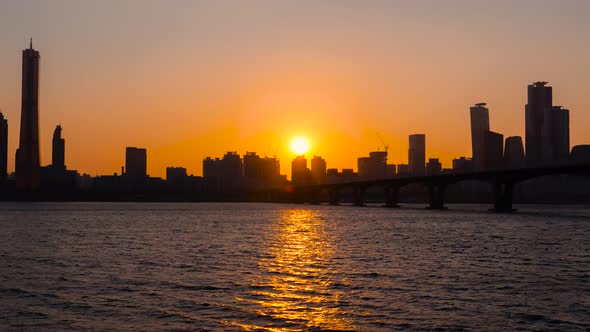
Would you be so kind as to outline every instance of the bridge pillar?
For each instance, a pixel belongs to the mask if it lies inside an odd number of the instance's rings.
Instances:
[[[493,212],[504,213],[514,212],[517,210],[512,207],[514,188],[514,183],[510,182],[503,182],[497,181],[492,184],[493,188],[494,208],[489,210]]]
[[[444,205],[444,197],[446,186],[446,184],[428,184],[429,196],[429,204],[428,209],[439,210],[443,210],[448,209]]]
[[[364,206],[364,199],[366,188],[359,186],[355,186],[354,189],[354,205],[357,206]]]
[[[330,203],[330,205],[339,205],[339,189],[335,188],[333,189],[329,189],[328,191]]]
[[[398,205],[399,199],[399,187],[397,186],[386,186],[385,188],[384,186],[385,202],[385,207],[392,208],[397,208],[400,206]]]

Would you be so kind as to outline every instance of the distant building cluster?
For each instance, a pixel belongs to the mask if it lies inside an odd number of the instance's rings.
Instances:
[[[60,194],[85,193],[91,198],[119,198],[148,196],[175,199],[197,199],[208,198],[217,199],[239,194],[311,184],[331,184],[405,177],[434,176],[443,174],[462,173],[549,166],[577,163],[590,163],[590,145],[580,145],[570,148],[569,110],[561,106],[553,105],[552,88],[545,82],[536,82],[528,86],[525,110],[525,141],[519,135],[505,138],[502,134],[491,130],[489,110],[486,103],[477,103],[469,109],[471,129],[471,157],[462,156],[452,160],[452,168],[443,168],[439,158],[426,158],[426,134],[410,134],[407,164],[388,164],[388,146],[384,144],[384,151],[375,151],[357,159],[357,173],[351,168],[340,169],[328,168],[326,160],[320,156],[313,156],[308,167],[308,159],[303,155],[296,156],[291,163],[291,180],[280,173],[280,161],[275,157],[260,156],[254,152],[247,152],[242,156],[233,150],[218,158],[206,157],[203,161],[203,176],[189,175],[184,167],[167,167],[165,179],[150,177],[147,171],[148,153],[145,148],[127,147],[125,151],[125,163],[119,174],[95,176],[83,175],[66,167],[66,142],[62,135],[62,125],[57,125],[53,133],[51,165],[40,166],[39,113],[39,52],[32,48],[32,41],[30,47],[22,51],[22,92],[19,142],[15,157],[15,173],[7,175],[8,122],[0,112],[0,186],[5,199],[8,193],[18,194],[43,193],[59,198]]]

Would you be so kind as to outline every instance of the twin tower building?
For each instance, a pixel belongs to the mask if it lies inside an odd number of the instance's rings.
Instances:
[[[470,108],[473,167],[475,171],[483,171],[504,168],[517,169],[515,168],[553,166],[567,163],[570,155],[569,111],[560,106],[554,106],[552,98],[552,88],[547,86],[547,82],[536,82],[528,86],[528,99],[525,109],[525,116],[526,154],[522,138],[518,136],[508,137],[504,143],[503,135],[490,130],[489,111],[485,103],[479,103]]]

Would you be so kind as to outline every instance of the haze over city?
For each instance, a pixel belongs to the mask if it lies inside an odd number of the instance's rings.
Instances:
[[[140,146],[148,149],[148,174],[163,177],[167,166],[183,166],[196,175],[201,175],[203,157],[220,156],[227,151],[255,151],[262,155],[277,155],[281,161],[281,173],[290,174],[290,162],[295,155],[288,146],[294,137],[305,136],[311,145],[308,155],[322,155],[333,168],[356,168],[356,158],[383,147],[379,134],[389,146],[389,160],[394,163],[406,163],[409,133],[426,133],[428,157],[438,157],[446,168],[454,157],[470,155],[469,107],[478,102],[488,102],[492,129],[507,136],[524,136],[524,109],[527,85],[538,80],[548,81],[555,87],[554,104],[570,108],[571,146],[590,141],[590,135],[583,129],[590,119],[585,78],[590,74],[590,49],[581,43],[590,27],[586,17],[590,5],[584,1],[513,1],[423,1],[409,2],[301,1],[198,2],[186,1],[118,1],[82,4],[74,1],[4,3],[0,12],[0,34],[4,43],[0,51],[0,109],[10,123],[8,171],[13,171],[20,109],[20,51],[28,46],[29,37],[41,52],[40,89],[40,120],[41,164],[51,162],[51,137],[54,127],[60,123],[67,141],[67,167],[94,175],[117,173],[124,162],[124,146]]]

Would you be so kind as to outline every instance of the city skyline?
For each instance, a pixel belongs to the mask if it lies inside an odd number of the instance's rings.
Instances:
[[[221,8],[207,1],[199,5],[175,2],[163,9],[159,3],[145,4],[146,17],[130,19],[134,2],[123,2],[115,18],[99,3],[83,9],[73,2],[59,1],[50,5],[39,2],[9,2],[0,16],[9,29],[0,29],[6,43],[0,51],[0,64],[4,74],[0,79],[0,108],[12,129],[19,121],[19,52],[33,35],[36,47],[43,53],[41,74],[40,113],[41,165],[49,165],[51,158],[51,134],[56,124],[62,123],[67,144],[67,167],[94,175],[117,173],[123,163],[125,146],[139,146],[149,149],[148,174],[163,177],[167,166],[185,166],[189,173],[200,175],[202,158],[236,150],[280,157],[282,174],[289,174],[292,155],[287,145],[294,136],[307,136],[313,144],[308,157],[319,155],[328,160],[328,168],[355,168],[356,158],[382,146],[378,134],[389,144],[389,159],[396,164],[406,163],[408,146],[407,135],[418,132],[427,134],[426,158],[438,158],[448,168],[453,158],[470,155],[469,119],[464,112],[476,102],[487,102],[492,112],[493,130],[508,136],[524,136],[525,86],[538,80],[549,81],[556,89],[554,104],[566,106],[571,112],[571,147],[590,141],[583,127],[590,119],[583,78],[589,74],[589,49],[574,46],[588,24],[581,14],[589,7],[585,2],[571,1],[559,5],[526,1],[517,6],[504,2],[471,6],[457,0],[448,6],[426,1],[414,4],[376,2],[369,8],[349,2],[340,5],[303,3],[296,6],[287,2],[281,6],[260,2]],[[13,172],[18,131],[9,130],[8,169]],[[271,17],[297,6],[291,22],[301,30],[281,25]],[[167,38],[167,31],[178,31],[179,24],[186,24],[187,32]],[[190,54],[181,69],[175,64],[178,54]],[[262,24],[243,32],[239,25],[258,21]],[[548,32],[531,39],[530,33],[541,27]],[[214,13],[218,22],[196,19]],[[568,15],[552,17],[556,5]],[[109,16],[110,28],[95,25]],[[75,24],[80,17],[90,20],[88,25]],[[277,27],[275,35],[265,32],[267,27]],[[147,38],[160,29],[160,38]],[[441,29],[439,23],[455,22]],[[202,38],[191,38],[197,30]],[[142,27],[146,30],[140,34],[133,33]],[[493,23],[495,31],[484,27]],[[499,23],[510,25],[505,31]],[[246,15],[238,20],[236,12]]]

